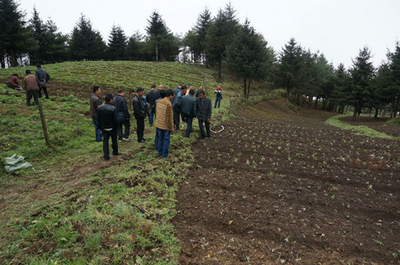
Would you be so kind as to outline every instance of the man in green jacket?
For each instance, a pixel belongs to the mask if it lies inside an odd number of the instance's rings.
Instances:
[[[186,137],[190,139],[190,133],[192,129],[192,123],[197,114],[197,109],[196,100],[193,96],[196,92],[192,89],[189,90],[189,95],[186,95],[182,97],[181,102],[181,111],[183,115],[186,119],[187,124],[186,133]]]

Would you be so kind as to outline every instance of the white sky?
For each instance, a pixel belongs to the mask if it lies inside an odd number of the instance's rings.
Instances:
[[[315,52],[319,51],[336,67],[342,62],[348,69],[352,64],[352,58],[356,57],[361,49],[365,46],[369,47],[372,52],[374,65],[379,66],[386,57],[387,49],[394,51],[396,41],[400,41],[400,0],[253,0],[230,0],[231,4],[236,10],[241,24],[247,17],[257,31],[262,34],[275,51],[280,52],[283,46],[293,37],[303,47]],[[142,1],[132,0],[37,0],[17,0],[20,4],[20,9],[26,12],[27,19],[31,19],[34,5],[42,20],[52,19],[62,33],[67,34],[71,33],[81,14],[85,15],[92,23],[93,28],[100,31],[104,39],[107,40],[113,24],[121,26],[128,37],[138,30],[144,35],[147,24],[147,20],[155,9],[162,16],[167,25],[173,33],[183,35],[193,27],[199,15],[207,5],[213,17],[220,8],[224,9],[229,0],[209,0],[205,1],[189,0],[147,0]]]

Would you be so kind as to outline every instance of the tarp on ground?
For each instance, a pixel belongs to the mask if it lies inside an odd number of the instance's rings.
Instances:
[[[15,154],[10,157],[5,157],[4,159],[5,167],[6,172],[10,173],[20,169],[33,168],[33,165],[28,162],[26,162],[24,157],[17,154]]]

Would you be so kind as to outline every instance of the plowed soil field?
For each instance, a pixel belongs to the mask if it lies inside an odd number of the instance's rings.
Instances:
[[[260,104],[255,108],[238,114],[239,118],[233,119],[223,125],[225,129],[220,133],[214,134],[212,139],[198,142],[194,147],[195,165],[189,173],[186,182],[180,186],[178,194],[178,214],[174,220],[182,246],[180,264],[400,264],[400,172],[399,141],[362,136],[327,125],[323,121],[335,114],[319,111],[302,111],[290,114],[284,112],[284,101],[279,100]]]

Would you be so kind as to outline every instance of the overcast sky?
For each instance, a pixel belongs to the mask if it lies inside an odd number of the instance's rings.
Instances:
[[[262,34],[275,51],[280,52],[290,38],[294,38],[303,47],[315,52],[323,53],[329,62],[336,67],[342,62],[348,69],[352,64],[352,58],[356,57],[361,49],[365,46],[369,47],[372,52],[374,65],[379,66],[386,57],[387,49],[393,51],[396,41],[400,41],[400,0],[253,0],[230,0],[242,24],[247,17],[257,31]],[[183,35],[193,27],[199,15],[207,6],[214,17],[220,8],[224,8],[229,1],[215,0],[200,1],[194,0],[124,0],[70,0],[66,1],[56,0],[20,0],[20,9],[26,12],[28,20],[32,17],[32,13],[35,6],[42,20],[52,19],[62,33],[67,34],[71,33],[82,13],[91,21],[94,29],[100,31],[104,39],[107,39],[113,25],[120,25],[128,37],[138,30],[144,35],[147,24],[147,20],[154,10],[161,15],[169,28],[173,33]]]

